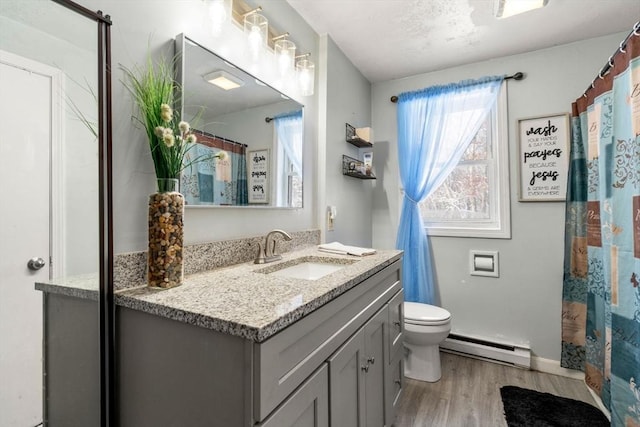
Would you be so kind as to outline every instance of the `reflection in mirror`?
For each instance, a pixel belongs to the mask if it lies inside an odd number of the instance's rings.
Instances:
[[[183,119],[191,123],[198,138],[196,149],[189,154],[194,157],[203,156],[210,158],[185,169],[181,177],[181,190],[188,206],[236,206],[301,208],[302,199],[303,106],[180,33],[176,38],[177,80],[182,89],[180,110]],[[212,158],[212,154],[223,151],[227,154],[221,158]]]

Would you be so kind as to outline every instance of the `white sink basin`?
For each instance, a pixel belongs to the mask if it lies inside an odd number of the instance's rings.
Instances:
[[[345,267],[345,264],[332,264],[313,262],[305,262],[298,264],[269,273],[271,275],[277,276],[310,280],[316,280],[341,269]]]
[[[330,258],[318,257],[306,257],[295,259],[285,263],[256,271],[274,276],[310,280],[316,280],[334,272],[338,271],[351,264],[356,261],[350,260],[338,260]]]

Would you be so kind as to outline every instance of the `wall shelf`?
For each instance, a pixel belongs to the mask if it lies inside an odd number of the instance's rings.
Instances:
[[[342,169],[343,175],[349,176],[355,178],[367,180],[376,179],[376,177],[372,174],[368,174],[361,172],[364,167],[364,163],[357,159],[344,155],[342,157]]]
[[[346,123],[346,134],[345,138],[347,142],[360,148],[365,147],[371,147],[374,145],[370,142],[360,138],[356,135],[356,131],[355,127],[351,126],[350,124]]]

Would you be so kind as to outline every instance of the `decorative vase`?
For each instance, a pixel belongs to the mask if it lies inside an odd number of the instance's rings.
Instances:
[[[149,196],[148,227],[148,287],[170,288],[181,285],[183,278],[183,235],[184,197],[179,191],[179,179],[158,179],[158,192]]]

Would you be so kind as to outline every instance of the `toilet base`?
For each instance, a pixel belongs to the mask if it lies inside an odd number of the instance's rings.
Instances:
[[[441,376],[441,367],[439,345],[415,346],[405,342],[405,365],[404,373],[405,377],[419,381],[432,382],[436,382],[440,380]]]

